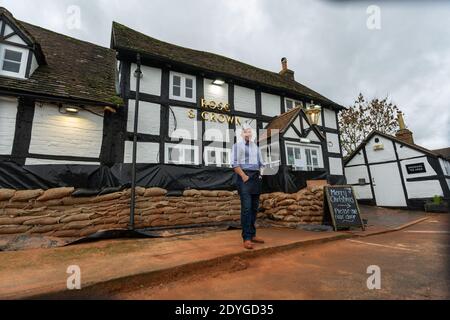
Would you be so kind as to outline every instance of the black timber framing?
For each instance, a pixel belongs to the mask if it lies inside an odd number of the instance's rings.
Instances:
[[[371,190],[374,202],[376,203],[376,197],[373,184],[373,178],[371,172],[365,147],[363,148],[362,149],[364,160],[364,164],[368,173],[368,178],[369,176]]]
[[[160,106],[161,104],[160,113],[160,124],[159,147],[159,163],[164,164],[166,159],[165,148],[165,140],[169,138],[169,112],[170,104],[169,100],[170,92],[170,69],[166,66],[162,68],[161,79],[161,97]]]
[[[439,158],[435,157],[427,156],[428,163],[429,163],[432,168],[433,168],[437,175],[437,179],[439,182],[443,192],[444,197],[448,200],[450,200],[450,190],[446,180],[447,176],[445,176],[439,161]]]
[[[30,143],[31,141],[32,127],[35,109],[35,100],[30,98],[20,97],[18,100],[18,105],[16,118],[16,122],[13,145],[11,155],[12,160],[16,162],[21,165],[24,165],[29,154]]]
[[[205,79],[212,79],[221,78],[225,80],[228,85],[228,102],[231,108],[231,113],[217,111],[213,111],[218,114],[225,114],[238,117],[255,119],[258,129],[263,129],[263,123],[269,123],[274,117],[262,115],[262,92],[272,94],[276,94],[280,99],[280,105],[281,111],[285,111],[285,98],[293,99],[301,102],[304,104],[311,101],[311,98],[299,95],[295,95],[271,88],[263,87],[259,84],[246,81],[241,81],[241,79],[230,79],[225,76],[181,65],[171,62],[165,62],[143,57],[142,60],[143,65],[162,69],[161,96],[152,95],[141,92],[141,101],[149,102],[161,105],[160,126],[160,136],[139,134],[138,137],[140,142],[160,142],[159,160],[160,164],[165,162],[165,143],[169,142],[174,144],[181,143],[194,145],[194,140],[173,141],[169,136],[168,128],[169,124],[169,106],[181,107],[198,111],[197,118],[202,124],[202,138],[205,131],[205,122],[201,118],[201,99],[205,98],[204,87],[204,83]],[[170,71],[189,74],[196,76],[196,88],[197,102],[193,103],[169,99],[170,84]],[[256,109],[256,113],[250,113],[235,110],[234,103],[234,89],[235,85],[243,86],[255,90]],[[322,146],[322,151],[325,169],[329,172],[328,148],[325,141],[318,143],[314,143]],[[286,163],[286,154],[285,141],[290,141],[281,137],[280,142],[281,163]],[[118,59],[124,59],[130,65],[133,61],[133,56],[123,50],[119,50]],[[124,100],[132,98],[135,94],[128,85],[126,90],[122,90]],[[201,149],[199,154],[203,154],[205,147],[213,144],[213,142],[201,139]],[[322,127],[322,131],[339,134],[339,130]],[[336,112],[338,110],[325,103],[321,105]],[[229,130],[236,130],[235,123],[229,123]],[[341,154],[331,154],[332,156],[342,158],[342,149],[340,145]],[[129,76],[122,74],[123,79],[129,78]],[[199,162],[204,165],[204,156]],[[303,131],[303,122],[300,120],[300,125]],[[324,116],[322,112],[322,122],[324,122]],[[301,137],[301,132],[296,131]],[[226,146],[225,141],[222,145]]]

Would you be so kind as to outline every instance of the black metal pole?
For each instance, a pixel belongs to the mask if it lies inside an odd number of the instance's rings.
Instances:
[[[142,73],[141,70],[141,60],[139,52],[137,55],[137,68],[134,74],[136,78],[136,84],[135,107],[134,123],[133,140],[132,162],[131,183],[131,195],[130,214],[130,218],[129,229],[133,231],[135,227],[135,223],[134,219],[135,215],[136,191],[136,171],[137,149],[137,143],[138,123],[140,91],[140,81]]]

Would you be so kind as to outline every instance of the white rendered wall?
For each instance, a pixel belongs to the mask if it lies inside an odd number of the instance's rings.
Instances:
[[[341,158],[334,158],[330,157],[329,159],[330,173],[332,175],[343,175],[342,160]]]
[[[103,136],[103,118],[81,109],[77,115],[60,114],[58,106],[49,104],[36,104],[32,128],[32,134],[29,152],[37,154],[46,155],[88,157],[97,158],[100,154]]]
[[[380,162],[396,160],[394,148],[393,143],[391,140],[385,138],[378,135],[374,135],[370,140],[365,147],[366,149],[367,158],[369,163],[376,163]],[[374,150],[374,146],[378,143],[374,142],[377,137],[379,140],[379,144],[383,144],[384,148],[383,150]]]
[[[15,35],[14,35],[6,39],[6,41],[19,44],[22,45],[26,45],[25,41],[23,41],[21,37],[20,38],[17,34]]]
[[[308,139],[314,142],[319,142],[321,141],[317,134],[316,134],[312,129],[308,135],[307,134],[307,139]]]
[[[198,132],[200,123],[198,123],[197,118],[197,111],[193,110],[191,111],[195,114],[195,118],[191,119],[188,115],[191,109],[186,108],[182,107],[171,107],[172,112],[169,109],[169,137],[176,138],[191,139],[198,140]],[[174,131],[175,127],[176,123],[176,131]]]
[[[358,186],[353,186],[353,187],[355,191],[355,195],[358,200],[361,199],[367,200],[370,199],[370,200],[374,198],[373,197],[370,185],[365,185],[361,186],[357,185]]]
[[[100,162],[88,162],[76,161],[56,160],[41,159],[31,158],[27,158],[25,164],[26,165],[77,165],[100,165]]]
[[[262,93],[261,95],[262,109],[262,114],[266,116],[274,117],[280,115],[281,113],[281,98],[278,96],[266,93]]]
[[[293,128],[292,127],[288,129],[284,135],[285,138],[291,138],[300,139],[300,138]]]
[[[409,199],[418,198],[431,198],[436,195],[443,196],[443,192],[440,184],[438,180],[421,181],[406,182],[406,186]]]
[[[323,108],[325,123],[325,127],[333,129],[337,129],[336,114],[336,112],[332,110],[325,108]]]
[[[356,165],[365,164],[364,156],[363,155],[363,151],[361,150],[356,154],[355,154],[353,158],[347,163],[347,167],[348,166]]]
[[[146,134],[159,135],[160,133],[160,111],[161,105],[142,101],[141,100],[139,104],[138,127],[138,133]],[[135,100],[129,100],[128,107],[127,132],[133,132],[134,130],[135,104]]]
[[[339,138],[338,134],[332,133],[326,133],[326,137],[327,143],[328,152],[333,153],[340,153],[340,149]],[[332,146],[330,146],[330,141],[332,144]]]
[[[235,99],[234,104],[235,110],[245,112],[252,113],[256,114],[256,99],[255,90],[235,85],[234,90],[234,97]]]
[[[436,195],[442,196],[443,192],[440,184],[437,179],[433,180],[425,181],[407,181],[407,179],[414,178],[418,178],[430,176],[435,176],[438,174],[436,172],[427,161],[427,157],[423,156],[425,157],[420,158],[405,160],[401,161],[401,165],[407,191],[407,193],[409,198],[430,198]],[[415,164],[418,163],[423,163],[425,167],[426,172],[424,173],[408,174],[406,166],[411,164]]]
[[[229,126],[228,122],[224,122],[224,123],[217,122],[205,121],[205,127],[204,140],[206,141],[223,142],[227,142],[230,140],[229,137]]]
[[[159,163],[159,143],[141,142],[137,142],[137,163]],[[124,159],[124,163],[132,163],[132,155],[133,141],[125,141]]]
[[[360,166],[351,167],[347,167],[343,170],[345,170],[345,175],[347,179],[347,183],[350,184],[357,184],[359,183],[359,179],[365,179],[366,184],[372,182],[370,181],[368,171],[366,165],[362,165]]]
[[[420,158],[405,160],[400,161],[404,178],[406,179],[411,178],[417,178],[422,177],[433,176],[437,175],[436,171],[432,168],[427,159],[427,157],[423,157],[421,158]],[[406,167],[407,165],[416,164],[418,163],[423,163],[425,167],[426,172],[422,173],[408,174]]]
[[[18,102],[17,98],[0,97],[0,154],[5,155],[11,155],[14,140],[16,121]]]
[[[161,94],[161,81],[162,73],[161,69],[145,66],[141,66],[142,76],[140,83],[140,92],[153,95],[160,96]],[[131,64],[130,81],[130,90],[135,92],[136,88],[136,78],[134,77],[134,73],[137,68],[137,64]]]
[[[446,176],[450,176],[450,161],[445,160],[440,158],[439,161],[440,164],[444,175]]]
[[[228,103],[228,84],[224,84],[220,86],[219,85],[215,85],[211,82],[215,81],[212,79],[204,79],[204,92],[205,96],[204,98],[209,101],[214,101],[217,103],[221,103],[219,102],[226,104]]]
[[[413,157],[424,156],[424,153],[422,152],[417,151],[413,149],[403,145],[396,142],[395,142],[397,150],[398,155],[400,160],[409,158]]]

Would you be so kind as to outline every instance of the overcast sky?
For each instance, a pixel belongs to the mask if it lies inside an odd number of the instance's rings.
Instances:
[[[407,125],[414,132],[416,143],[431,149],[450,146],[450,1],[398,1],[393,3],[385,1],[268,0],[63,0],[0,0],[0,5],[6,7],[18,19],[84,40],[109,47],[112,21],[114,20],[161,40],[196,49],[214,52],[269,70],[277,72],[281,69],[280,58],[286,56],[297,80],[340,104],[347,106],[353,103],[359,92],[370,98],[388,96],[405,112]],[[81,21],[80,28],[68,28],[67,23],[71,4],[80,7]],[[369,5],[377,5],[380,9],[380,25],[375,18],[374,11],[367,12]],[[380,26],[380,29],[368,29],[367,24],[368,18],[371,26]]]

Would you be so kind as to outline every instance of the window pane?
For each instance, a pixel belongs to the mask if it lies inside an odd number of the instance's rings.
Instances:
[[[193,98],[193,90],[188,88],[186,88],[186,98]]]
[[[286,108],[287,110],[291,110],[293,107],[293,101],[291,100],[286,100]]]
[[[295,151],[295,158],[297,159],[301,159],[301,150],[298,148],[296,148]]]
[[[1,68],[5,71],[13,72],[15,73],[19,73],[20,71],[20,63],[6,61],[6,59],[3,64],[3,68]]]
[[[222,164],[227,165],[228,165],[229,161],[228,158],[228,154],[227,152],[223,152],[222,155]]]
[[[312,150],[311,152],[313,156],[317,156],[317,150]]]
[[[318,167],[318,159],[316,158],[311,159],[313,160],[313,165],[316,167]]]
[[[294,151],[292,147],[289,147],[287,148],[288,152],[288,163],[289,165],[293,165],[295,162],[294,155]]]
[[[5,60],[8,60],[17,62],[21,62],[22,57],[22,53],[20,52],[10,50],[6,49],[5,52]]]
[[[173,96],[179,96],[177,97],[181,96],[181,88],[176,86],[173,86]]]
[[[170,148],[169,149],[169,161],[179,162],[180,154],[178,148],[174,148],[172,147]]]
[[[312,164],[311,157],[311,151],[310,149],[306,149],[307,165],[311,166],[310,165]]]
[[[181,77],[177,76],[173,76],[173,84],[174,86],[178,86],[181,87]]]
[[[194,89],[193,88],[193,79],[187,78],[186,81],[186,88]]]

